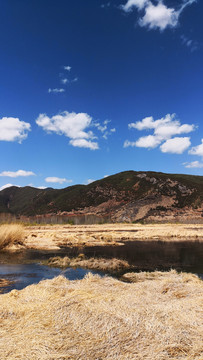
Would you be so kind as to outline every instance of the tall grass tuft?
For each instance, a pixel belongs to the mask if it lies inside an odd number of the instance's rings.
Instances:
[[[19,244],[23,245],[24,232],[24,228],[22,225],[16,224],[6,224],[0,226],[0,250],[12,245]]]

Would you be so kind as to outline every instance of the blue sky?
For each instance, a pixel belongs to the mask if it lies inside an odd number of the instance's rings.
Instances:
[[[202,0],[114,0],[110,1],[100,0],[1,0],[0,5],[0,147],[1,158],[0,165],[0,189],[9,184],[21,186],[50,187],[60,188],[80,183],[86,183],[124,170],[155,171],[203,175],[203,69],[203,24],[202,20],[203,4]]]

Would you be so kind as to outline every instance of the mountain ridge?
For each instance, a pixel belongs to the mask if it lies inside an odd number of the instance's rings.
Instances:
[[[203,176],[199,176],[182,174],[169,174],[160,172],[144,171],[131,171],[126,171],[97,180],[87,185],[75,185],[60,189],[55,189],[51,188],[41,189],[30,187],[10,187],[0,191],[0,213],[12,214],[18,216],[40,216],[44,215],[71,216],[78,216],[92,214],[99,216],[107,216],[113,221],[120,221],[161,220],[163,216],[174,219],[182,215],[182,217],[197,218],[201,221],[203,212]]]

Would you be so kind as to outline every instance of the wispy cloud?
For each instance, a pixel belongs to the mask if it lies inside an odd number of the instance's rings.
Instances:
[[[66,183],[72,183],[72,180],[69,180],[65,178],[53,177],[49,177],[45,178],[45,181],[48,183],[57,183],[61,184]]]
[[[70,73],[71,69],[72,71],[72,67],[70,66],[63,66],[64,71],[59,73],[60,82],[63,86],[64,87],[59,87],[51,88],[51,86],[48,90],[48,93],[60,94],[65,92],[66,90],[66,86],[69,86],[74,83],[78,82],[78,77],[74,75],[75,76],[71,76]]]
[[[152,116],[144,118],[143,120],[133,123],[128,124],[128,129],[135,129],[139,131],[145,131],[154,130],[152,135],[143,136],[139,138],[135,141],[131,141],[127,140],[124,143],[124,147],[141,147],[151,149],[158,147],[160,144],[160,150],[163,152],[175,153],[179,154],[186,150],[190,145],[190,137],[176,137],[172,139],[175,135],[180,135],[192,132],[196,129],[195,124],[181,124],[179,120],[177,119],[175,114],[167,114],[166,116],[158,120],[154,120]]]
[[[64,85],[68,83],[70,81],[66,78],[62,78],[64,79],[61,79],[62,84],[64,84]]]
[[[191,52],[195,52],[194,51],[198,50],[199,46],[198,42],[194,40],[190,39],[184,35],[181,35],[181,40],[183,45],[187,46],[190,50]]]
[[[136,142],[128,141],[130,140],[125,140],[123,147],[125,148],[132,147],[136,147]]]
[[[87,185],[92,183],[97,180],[92,179],[89,179],[85,181],[85,185]]]
[[[139,13],[139,17],[138,24],[142,27],[146,27],[150,29],[158,29],[161,31],[165,30],[167,27],[171,28],[175,28],[178,24],[180,15],[186,7],[197,1],[195,0],[186,0],[176,9],[172,7],[168,7],[164,4],[163,0],[157,0],[157,3],[155,5],[149,0],[128,0],[125,5],[121,5],[121,9],[126,12],[129,12],[137,9]]]
[[[63,66],[64,70],[69,71],[70,72],[72,68],[71,66],[64,66],[64,68]]]
[[[186,162],[182,164],[186,167],[184,168],[203,168],[203,162],[195,161],[191,162]]]
[[[98,122],[93,125],[102,133],[102,137],[105,139],[107,139],[111,134],[116,132],[116,128],[113,128],[109,129],[108,124],[111,123],[111,120],[106,120],[102,123],[100,123]]]
[[[28,134],[28,133],[31,129],[31,125],[30,124],[23,121],[20,121],[19,118],[8,117],[4,117],[0,119],[0,141],[16,141],[20,143],[25,139],[27,138]]]
[[[101,8],[107,8],[111,6],[111,3],[110,2],[106,2],[108,3],[101,4]]]
[[[52,88],[54,89],[49,88],[48,91],[48,93],[61,93],[65,92],[65,89],[63,88]]]
[[[9,177],[13,178],[20,177],[35,176],[36,174],[33,172],[31,171],[19,170],[14,172],[12,171],[4,171],[0,173],[1,178],[2,176],[5,177]]]

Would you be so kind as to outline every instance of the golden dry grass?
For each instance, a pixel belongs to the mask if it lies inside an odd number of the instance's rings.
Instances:
[[[203,360],[203,345],[202,341],[203,327],[203,315],[202,311],[203,293],[202,281],[194,275],[180,274],[173,271],[160,276],[155,276],[153,281],[144,276],[142,282],[130,283],[124,283],[110,277],[101,277],[88,274],[85,279],[78,281],[70,281],[61,276],[51,280],[46,280],[20,291],[14,290],[8,294],[0,295],[0,360],[7,360],[97,360],[128,360]]]
[[[7,279],[1,279],[0,277],[0,293],[4,292],[4,289],[13,283],[14,282]]]
[[[0,228],[0,250],[5,248],[10,247],[14,245],[21,245],[23,244],[23,240],[25,235],[23,226],[18,224],[7,224],[5,225],[1,225]]]
[[[132,268],[130,265],[127,261],[114,258],[109,259],[103,258],[85,258],[84,254],[80,254],[77,258],[61,257],[54,257],[49,259],[48,261],[48,265],[53,266],[65,268],[67,267],[71,267],[75,268],[80,267],[84,268],[97,270],[114,272],[118,272],[122,270]]]
[[[34,227],[26,227],[26,237],[25,244],[28,248],[41,249],[57,249],[61,247],[59,246],[66,247],[97,246],[120,245],[127,241],[172,241],[203,241],[203,224],[194,225],[182,224],[158,224],[152,225],[130,224],[106,224],[104,225],[79,225],[73,226],[63,225],[49,226],[51,225]]]

